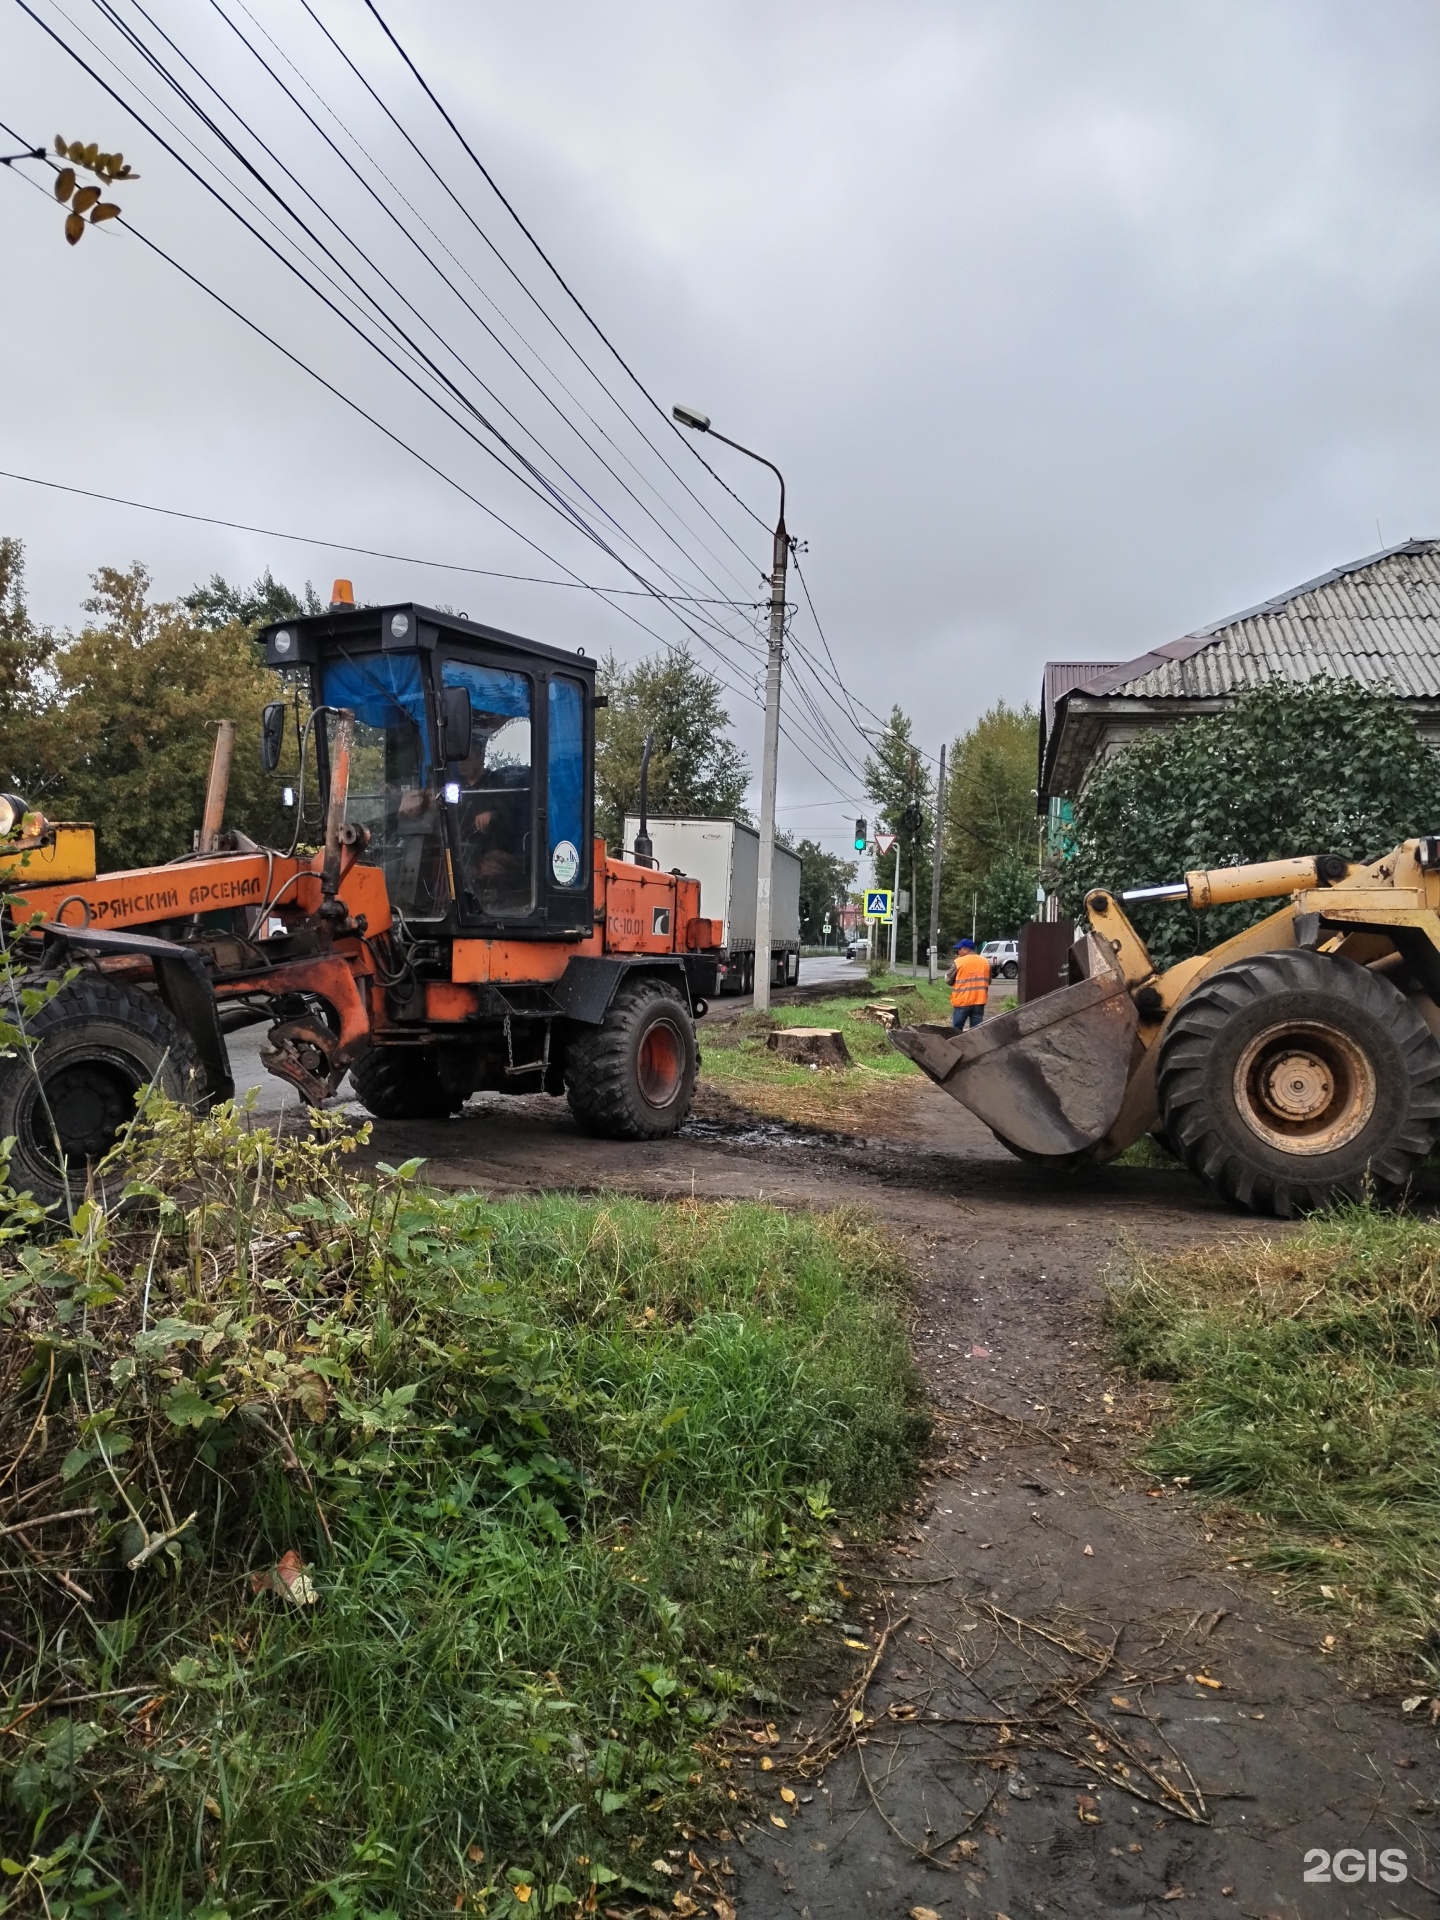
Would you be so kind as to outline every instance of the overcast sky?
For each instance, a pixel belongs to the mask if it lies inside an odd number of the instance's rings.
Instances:
[[[1045,658],[1125,658],[1386,544],[1439,531],[1440,10],[1408,0],[935,4],[557,4],[555,0],[380,0],[382,11],[513,205],[647,388],[664,404],[683,398],[783,467],[807,576],[844,683],[874,710],[905,706],[932,754],[995,700],[1033,701]],[[123,232],[98,229],[66,249],[57,206],[10,169],[0,178],[6,351],[0,359],[0,466],[200,513],[480,567],[633,587],[633,579],[378,361],[9,0],[0,11],[0,116],[29,142],[71,136],[122,148],[144,177],[117,195],[133,223],[518,530],[508,532]],[[321,205],[317,212],[241,132],[235,136],[357,279],[357,244],[395,284],[378,301],[563,491],[637,571],[687,592],[757,600],[769,537],[711,481],[584,325],[357,0],[312,0],[316,11],[456,193],[456,207],[294,0],[222,1],[401,220],[390,220],[260,68],[210,0],[147,0],[149,13]],[[34,612],[72,624],[95,565],[143,560],[166,596],[205,576],[353,579],[360,598],[437,600],[557,643],[630,657],[685,634],[674,612],[639,598],[627,619],[585,592],[464,577],[136,513],[0,481],[0,529],[24,537]],[[781,761],[782,824],[844,847],[861,784],[800,709]],[[137,83],[214,157],[221,151],[86,0],[28,2],[146,113]],[[737,732],[758,757],[752,615],[723,606],[688,615],[723,654]],[[699,448],[767,525],[776,505],[771,476],[711,442]],[[420,236],[460,290],[445,290],[406,235]],[[817,660],[820,646],[802,603],[794,638]],[[857,736],[816,693],[846,749]]]

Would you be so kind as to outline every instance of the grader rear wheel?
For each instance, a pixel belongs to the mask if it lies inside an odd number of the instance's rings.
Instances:
[[[582,1131],[604,1137],[630,1139],[658,1138],[676,1131],[691,1110],[697,1067],[696,1039],[689,1009],[679,992],[661,979],[642,978],[620,987],[601,1027],[586,1029],[570,1042],[566,1067],[566,1087],[569,1104]]]
[[[1342,959],[1302,950],[1258,955],[1216,972],[1180,1005],[1160,1049],[1156,1086],[1165,1133],[1183,1162],[1225,1197],[1247,1208],[1288,1217],[1339,1198],[1393,1197],[1431,1148],[1440,1119],[1440,1048],[1415,1009],[1390,982]]]

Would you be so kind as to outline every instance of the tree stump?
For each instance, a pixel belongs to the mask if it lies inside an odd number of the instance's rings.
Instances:
[[[784,1059],[809,1066],[844,1069],[849,1068],[852,1062],[840,1030],[835,1028],[781,1027],[771,1031],[767,1037],[766,1048]]]

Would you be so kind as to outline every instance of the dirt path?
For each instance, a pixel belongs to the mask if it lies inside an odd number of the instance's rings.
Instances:
[[[918,1277],[914,1340],[949,1450],[882,1563],[883,1595],[849,1622],[868,1647],[896,1620],[863,1701],[863,1737],[787,1805],[754,1747],[736,1753],[731,1766],[761,1812],[729,1850],[739,1870],[736,1903],[745,1920],[902,1915],[926,1907],[942,1916],[1347,1915],[1440,1915],[1435,1730],[1347,1687],[1317,1628],[1276,1610],[1261,1576],[1227,1560],[1182,1491],[1154,1489],[1126,1464],[1143,1406],[1105,1372],[1095,1317],[1104,1267],[1127,1242],[1151,1249],[1275,1229],[1228,1214],[1185,1174],[1117,1168],[1063,1183],[1019,1165],[942,1093],[918,1084],[910,1107],[885,1119],[886,1138],[848,1140],[710,1120],[674,1140],[640,1148],[580,1138],[558,1100],[478,1101],[454,1123],[375,1127],[380,1156],[425,1153],[437,1182],[497,1192],[542,1188],[618,1189],[652,1197],[747,1197],[816,1208],[862,1203],[907,1238]],[[781,1754],[838,1723],[830,1695],[776,1722]],[[1308,1850],[1334,1851],[1357,1882],[1306,1883]],[[1386,1849],[1401,1850],[1406,1879],[1385,1883]]]

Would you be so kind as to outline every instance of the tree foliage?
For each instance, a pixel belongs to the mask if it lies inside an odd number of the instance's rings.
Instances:
[[[874,828],[899,835],[899,888],[910,893],[912,901],[903,913],[897,913],[896,953],[903,960],[908,960],[912,951],[922,956],[928,946],[934,819],[934,783],[926,760],[915,741],[912,720],[896,705],[880,730],[864,768],[865,790],[876,811]],[[893,852],[876,856],[874,885],[889,888],[896,885],[896,860]]]
[[[941,887],[941,924],[951,938],[972,929],[972,901],[980,939],[1014,938],[1024,921],[1034,916],[1039,831],[1035,795],[1039,719],[1031,707],[1015,709],[1000,701],[954,742],[947,777]]]
[[[729,734],[730,722],[720,681],[705,671],[684,647],[622,667],[611,655],[600,663],[599,682],[610,703],[596,715],[596,829],[614,849],[621,847],[625,814],[638,812],[642,750],[647,733],[654,736],[649,778],[650,814],[749,820],[744,803],[751,772],[743,754]]]
[[[1303,686],[1275,681],[1242,695],[1227,711],[1143,737],[1094,770],[1080,796],[1059,886],[1065,911],[1079,915],[1087,889],[1102,885],[1115,890],[1179,880],[1187,871],[1330,851],[1353,859],[1374,858],[1406,837],[1440,829],[1440,759],[1420,738],[1408,713],[1392,695],[1348,681],[1316,677]],[[1274,908],[1262,902],[1192,913],[1182,905],[1139,908],[1134,917],[1158,962],[1167,964],[1228,937]]]
[[[91,618],[78,633],[55,635],[33,625],[23,598],[23,555],[17,541],[0,541],[0,779],[55,819],[93,822],[101,870],[160,863],[188,850],[200,818],[217,719],[233,718],[239,725],[226,822],[268,842],[290,834],[275,785],[259,765],[259,714],[266,701],[277,696],[278,678],[265,669],[246,625],[200,625],[182,605],[149,600],[150,577],[138,563],[125,571],[103,567],[93,578],[94,593],[83,605]]]
[[[858,862],[825,851],[815,840],[806,838],[794,843],[789,836],[777,834],[777,842],[796,854],[801,862],[800,909],[800,938],[805,944],[819,944],[823,938],[823,924],[827,914],[832,918],[832,933],[837,926],[839,909],[847,900],[858,870]]]
[[[204,585],[198,584],[180,602],[198,625],[212,630],[239,623],[253,630],[277,620],[319,613],[324,610],[313,585],[307,581],[303,601],[290,589],[274,579],[269,567],[247,590],[231,584],[217,571]]]

